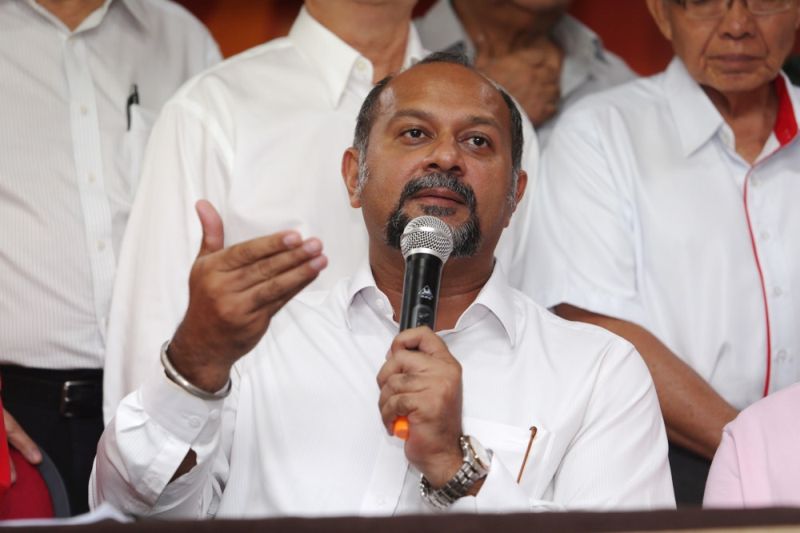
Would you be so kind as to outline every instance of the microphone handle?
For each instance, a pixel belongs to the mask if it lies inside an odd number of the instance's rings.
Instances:
[[[443,262],[435,255],[421,252],[409,254],[406,260],[400,322],[400,331],[420,326],[426,325],[434,330]]]
[[[434,330],[443,262],[433,254],[420,252],[408,254],[406,260],[400,322],[400,331],[420,326],[427,326]],[[395,436],[404,440],[408,439],[409,429],[409,424],[406,416],[400,416],[393,422],[392,431]]]

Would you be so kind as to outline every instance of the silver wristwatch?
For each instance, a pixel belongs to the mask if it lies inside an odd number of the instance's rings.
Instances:
[[[420,489],[422,498],[436,509],[442,510],[447,508],[458,499],[466,495],[477,481],[486,477],[489,471],[493,451],[484,448],[476,438],[471,436],[461,436],[459,441],[463,454],[463,464],[453,477],[442,487],[434,490],[423,474],[420,480]]]

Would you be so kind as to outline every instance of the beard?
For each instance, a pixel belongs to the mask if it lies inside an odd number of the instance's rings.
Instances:
[[[404,229],[411,219],[403,211],[404,204],[415,195],[424,189],[440,188],[447,189],[461,196],[469,210],[469,217],[467,221],[456,226],[450,226],[453,238],[453,251],[450,257],[469,257],[476,253],[481,241],[481,233],[479,221],[476,212],[476,200],[472,188],[462,182],[451,173],[441,172],[435,172],[413,179],[405,185],[395,208],[385,226],[385,243],[399,250],[401,237]],[[425,215],[439,217],[453,215],[456,209],[432,205],[434,206],[422,206],[422,210]]]

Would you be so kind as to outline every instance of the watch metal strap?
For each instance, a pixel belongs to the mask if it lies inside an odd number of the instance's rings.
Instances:
[[[420,491],[422,498],[436,509],[443,510],[450,506],[457,500],[465,496],[475,483],[487,475],[486,471],[477,467],[478,462],[475,456],[471,453],[471,449],[462,435],[460,442],[464,455],[464,461],[459,469],[455,474],[445,485],[438,489],[433,489],[425,476],[421,476],[420,483]]]

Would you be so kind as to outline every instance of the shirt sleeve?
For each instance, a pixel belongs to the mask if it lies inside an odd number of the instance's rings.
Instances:
[[[638,291],[637,244],[630,172],[613,159],[614,145],[624,142],[611,136],[612,127],[602,124],[614,120],[613,113],[579,105],[566,113],[559,121],[543,155],[540,179],[533,195],[535,216],[528,243],[534,257],[524,290],[546,308],[565,303],[643,325],[644,318]]]
[[[183,316],[188,303],[188,275],[199,248],[202,232],[194,207],[197,200],[205,198],[215,205],[225,221],[225,207],[223,202],[229,181],[232,152],[221,130],[194,102],[174,101],[167,104],[152,131],[145,154],[141,181],[122,244],[109,319],[104,377],[104,417],[109,420],[120,400],[155,372],[161,373],[158,357],[161,344],[171,337]]]
[[[715,454],[706,483],[703,506],[708,508],[721,507],[745,507],[738,457],[736,440],[729,426],[723,432],[721,442]]]
[[[235,384],[231,393],[225,400],[205,400],[192,396],[167,379],[162,372],[123,400],[100,440],[89,487],[89,497],[92,509],[107,501],[120,511],[139,516],[154,516],[166,518],[205,518],[214,515],[229,471],[225,442],[231,442],[222,435],[233,432],[234,409],[238,396],[238,388]],[[172,476],[190,450],[195,451],[197,463],[191,471],[170,483]]]
[[[511,470],[494,456],[489,474],[476,497],[461,498],[453,507],[453,512],[520,512],[546,510],[641,510],[675,508],[675,502],[667,455],[667,440],[657,396],[647,368],[634,348],[625,341],[614,339],[604,354],[580,429],[569,445],[552,481],[552,497],[546,500],[528,493],[516,480]]]

